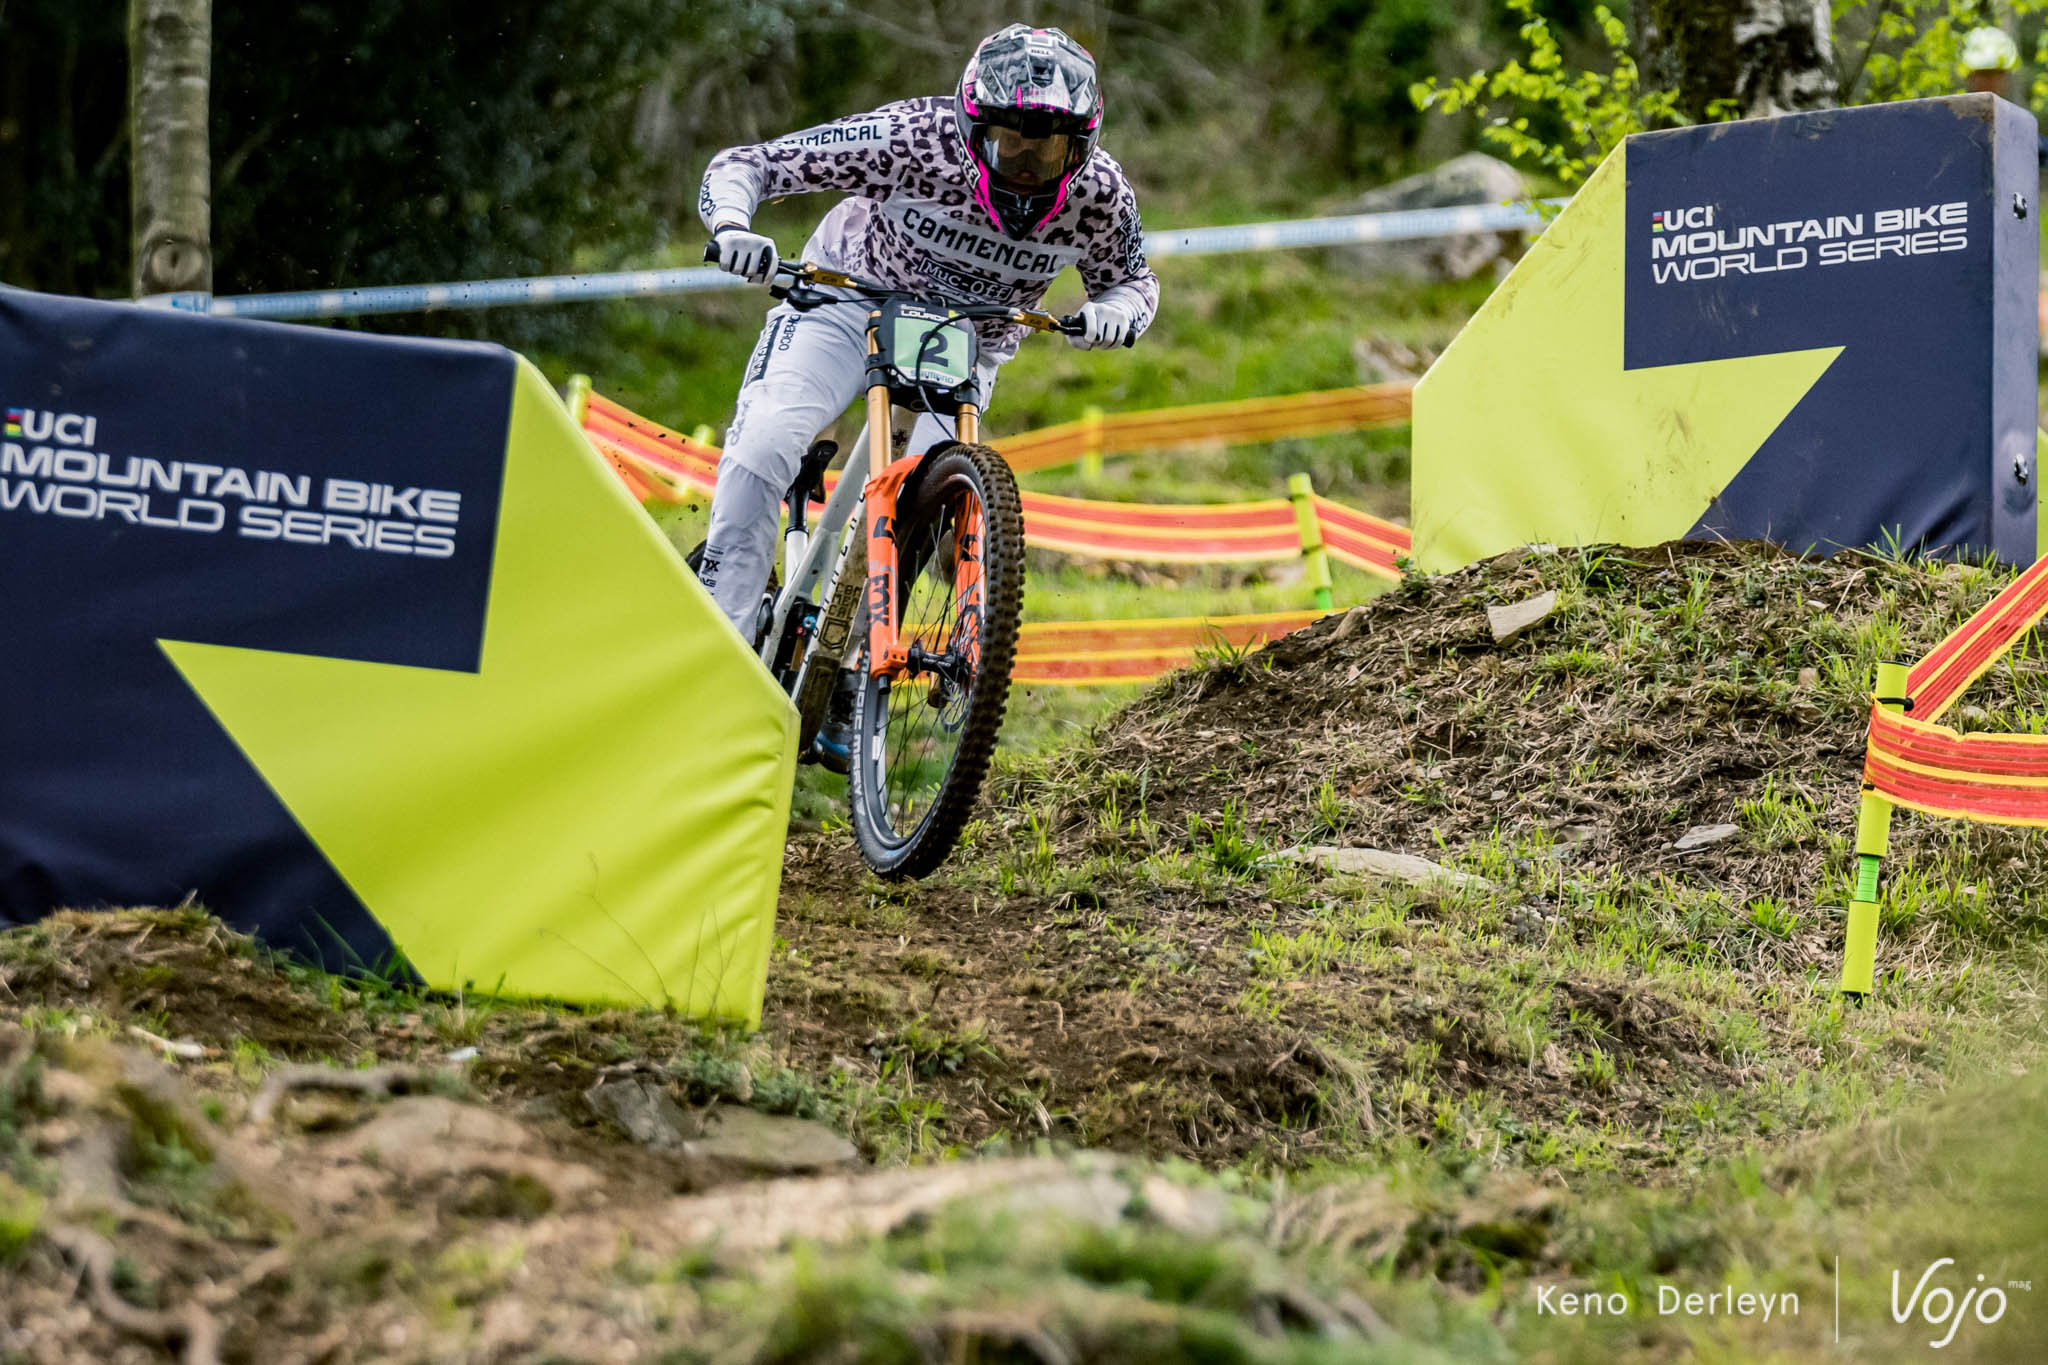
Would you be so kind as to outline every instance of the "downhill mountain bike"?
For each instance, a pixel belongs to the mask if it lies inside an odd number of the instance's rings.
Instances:
[[[1080,319],[885,287],[814,265],[784,263],[772,276],[770,294],[797,309],[858,304],[867,307],[867,449],[854,454],[827,499],[825,473],[838,447],[822,439],[811,446],[790,489],[779,587],[773,575],[756,621],[756,651],[798,708],[800,753],[808,756],[842,672],[851,669],[855,687],[848,787],[853,829],[863,858],[878,875],[919,878],[937,868],[954,846],[979,794],[1005,712],[1024,584],[1024,535],[1021,505],[1012,473],[998,452],[979,442],[974,321],[1000,320],[1047,332],[1076,333]],[[954,419],[954,436],[919,454],[893,459],[892,421],[898,405]],[[823,501],[813,535],[810,503]]]

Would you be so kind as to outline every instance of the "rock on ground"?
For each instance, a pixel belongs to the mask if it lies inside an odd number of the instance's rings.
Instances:
[[[1455,236],[1339,247],[1330,252],[1331,263],[1355,273],[1391,275],[1409,279],[1464,280],[1512,259],[1522,233],[1469,233]],[[1526,197],[1529,189],[1519,171],[1497,159],[1475,151],[1455,158],[1431,170],[1367,192],[1336,210],[1342,214],[1378,213],[1464,205],[1495,205]]]

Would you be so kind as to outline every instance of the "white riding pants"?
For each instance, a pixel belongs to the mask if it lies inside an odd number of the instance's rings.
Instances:
[[[784,303],[771,310],[746,369],[720,461],[700,577],[720,608],[752,645],[755,617],[774,560],[780,506],[810,443],[864,392],[866,385],[866,305],[836,302],[801,313]],[[920,413],[910,435],[908,452],[920,454],[941,441],[953,439],[953,420]],[[986,410],[999,364],[984,359],[976,369],[977,406]],[[867,426],[848,449],[864,456]]]

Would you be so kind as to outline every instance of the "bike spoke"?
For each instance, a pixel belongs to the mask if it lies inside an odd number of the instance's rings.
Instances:
[[[969,445],[936,455],[897,523],[896,637],[905,665],[888,679],[867,678],[856,711],[861,749],[849,775],[855,834],[868,865],[884,876],[924,876],[952,850],[969,819],[995,748],[1014,649],[1023,565],[1023,528],[1014,482],[995,451]]]
[[[955,662],[940,672],[926,672],[894,682],[884,693],[888,731],[881,775],[890,825],[904,838],[915,832],[937,798],[957,752],[973,682]],[[906,583],[901,594],[900,633],[906,644],[917,644],[927,653],[955,661],[972,659],[975,623],[961,621],[956,591],[961,524],[975,518],[979,502],[971,488],[962,487],[920,534],[915,544],[905,546]]]

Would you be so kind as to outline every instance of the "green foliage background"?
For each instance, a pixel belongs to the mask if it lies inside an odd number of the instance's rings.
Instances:
[[[213,68],[216,286],[223,293],[486,277],[604,266],[694,241],[694,184],[712,152],[910,94],[946,91],[973,40],[1012,19],[1063,25],[1099,55],[1110,95],[1109,143],[1137,179],[1154,222],[1192,223],[1325,208],[1345,194],[1477,145],[1566,181],[1621,134],[1679,119],[1668,98],[1635,83],[1627,11],[1574,0],[1025,0],[867,6],[835,0],[511,0],[483,8],[441,0],[358,0],[350,4],[216,0]],[[118,296],[128,277],[125,6],[57,0],[0,2],[0,281],[60,292]],[[2044,65],[2043,0],[1837,0],[1834,11],[1838,84],[1855,103],[1953,91],[1961,34],[1982,21],[2003,22],[2032,56],[2014,87],[2024,93]]]
[[[1583,180],[1614,146],[1632,133],[1744,116],[1734,99],[1710,100],[1702,111],[1683,104],[1678,92],[1646,87],[1632,47],[1626,6],[1594,5],[1590,25],[1604,49],[1593,64],[1575,64],[1557,23],[1535,0],[1502,0],[1502,9],[1518,21],[1517,35],[1525,49],[1498,65],[1460,78],[1423,74],[1407,90],[1413,105],[1452,116],[1480,112],[1486,117],[1478,136],[1503,157],[1550,172],[1567,185]],[[2034,57],[2014,76],[2009,94],[2037,106],[2048,99],[2048,28],[2040,21],[2048,0],[2009,0],[1994,6],[1971,0],[1832,0],[1836,100],[1844,106],[1953,95],[1965,88],[1960,59],[1965,34],[1980,26],[1997,26],[2032,42]]]
[[[1406,99],[1407,84],[1442,65],[1502,51],[1513,31],[1484,0],[1223,0],[1045,3],[856,8],[842,0],[513,0],[479,8],[442,0],[363,0],[346,4],[215,0],[212,87],[216,290],[229,293],[502,276],[601,266],[695,237],[694,186],[712,152],[908,95],[948,91],[973,40],[1012,19],[1064,25],[1098,54],[1106,70],[1113,148],[1138,175],[1154,217],[1178,222],[1272,208],[1293,209],[1460,149],[1471,130],[1424,118]],[[57,292],[117,297],[127,286],[126,6],[54,0],[0,2],[0,281]],[[1567,35],[1585,18],[1575,0],[1552,4]]]

